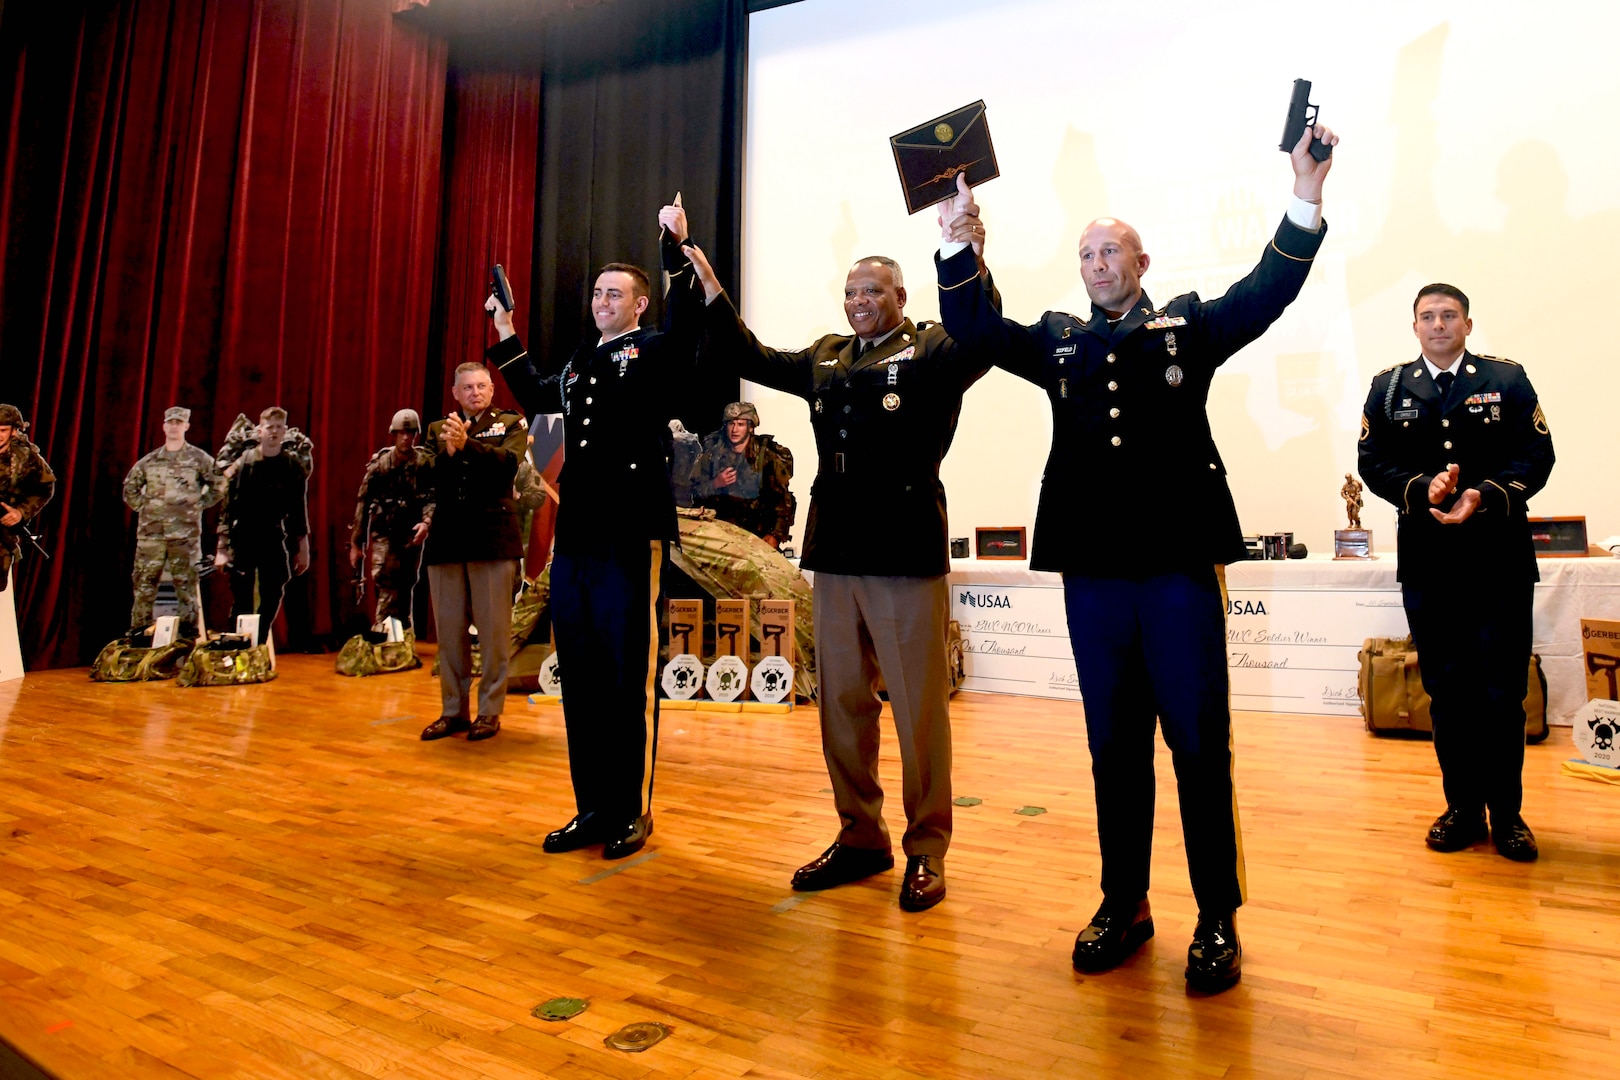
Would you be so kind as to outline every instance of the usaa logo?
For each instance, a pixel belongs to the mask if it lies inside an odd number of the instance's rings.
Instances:
[[[958,602],[965,607],[1009,609],[1012,607],[1008,596],[988,593],[980,594],[965,591],[958,594]]]
[[[1228,616],[1253,615],[1267,615],[1268,613],[1263,601],[1233,599],[1229,599],[1228,606]]]

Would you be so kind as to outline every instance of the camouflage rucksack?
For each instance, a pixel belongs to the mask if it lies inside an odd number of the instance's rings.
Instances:
[[[93,681],[126,682],[171,679],[176,677],[195,642],[182,640],[157,648],[144,647],[121,637],[101,649],[91,668],[90,677]]]
[[[237,685],[272,681],[277,676],[269,646],[261,645],[244,648],[234,647],[228,639],[216,639],[206,644],[198,645],[186,659],[179,672],[178,683],[184,687],[201,686]]]
[[[337,658],[335,668],[338,674],[357,677],[405,671],[420,667],[422,663],[415,653],[415,640],[413,631],[406,629],[402,641],[387,642],[383,633],[376,631],[366,631],[349,639],[343,646]]]

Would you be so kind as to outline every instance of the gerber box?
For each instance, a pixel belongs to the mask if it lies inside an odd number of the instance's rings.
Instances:
[[[736,655],[746,664],[749,660],[751,651],[749,609],[749,601],[745,599],[716,599],[716,656]]]
[[[701,654],[703,645],[703,616],[702,601],[698,599],[670,598],[668,603],[669,655]]]
[[[1620,700],[1620,646],[1620,621],[1581,619],[1583,654],[1583,667],[1589,699]]]
[[[762,599],[759,604],[761,656],[781,656],[790,664],[794,663],[794,600]]]

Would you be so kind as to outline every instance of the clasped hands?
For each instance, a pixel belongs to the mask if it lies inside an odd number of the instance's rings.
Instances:
[[[1478,508],[1482,496],[1477,488],[1463,489],[1449,512],[1442,512],[1437,505],[1457,489],[1459,474],[1459,466],[1451,462],[1445,472],[1436,475],[1429,485],[1428,495],[1431,515],[1443,524],[1459,524],[1469,519]]]

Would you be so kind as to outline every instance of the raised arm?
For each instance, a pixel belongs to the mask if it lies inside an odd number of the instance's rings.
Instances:
[[[1041,384],[1044,354],[1031,328],[1002,317],[1000,297],[983,258],[987,234],[980,210],[963,175],[957,174],[958,194],[941,202],[937,210],[942,239],[936,259],[941,317],[946,331],[960,347],[1030,381]]]
[[[699,247],[689,243],[685,249],[705,296],[704,323],[707,330],[709,347],[705,352],[705,362],[717,364],[732,374],[801,397],[811,397],[811,350],[780,350],[763,345],[747,327],[724,291],[711,265]]]

